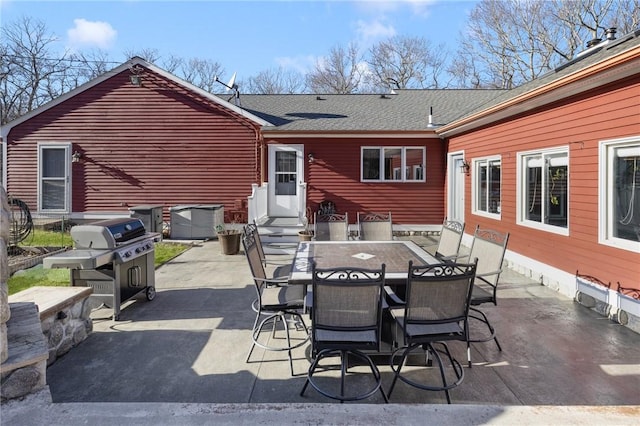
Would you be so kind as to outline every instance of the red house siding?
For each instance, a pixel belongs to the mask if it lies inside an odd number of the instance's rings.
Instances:
[[[633,81],[621,82],[545,108],[506,122],[450,139],[450,151],[464,150],[466,159],[470,161],[478,157],[502,155],[502,205],[500,221],[471,214],[471,177],[466,180],[466,216],[468,232],[474,229],[476,225],[511,232],[508,249],[570,273],[580,272],[614,284],[618,281],[625,287],[640,288],[640,254],[604,245],[598,243],[598,193],[599,141],[640,135],[640,82],[637,78]],[[561,146],[569,146],[569,237],[521,226],[516,223],[516,169],[517,153]]]
[[[394,224],[438,224],[442,222],[444,213],[444,174],[445,160],[444,143],[438,139],[414,138],[401,139],[395,138],[377,138],[373,139],[347,138],[324,139],[318,138],[309,138],[302,140],[297,139],[295,143],[304,143],[306,152],[313,152],[315,159],[313,163],[306,163],[305,177],[307,184],[307,206],[316,211],[319,203],[325,200],[332,200],[340,213],[347,212],[351,223],[357,222],[357,212],[386,212],[391,211]],[[360,177],[361,146],[385,146],[426,147],[426,182],[406,183],[362,183]]]
[[[131,86],[127,72],[115,76],[85,91],[15,127],[9,136],[8,192],[24,200],[35,210],[37,203],[37,163],[38,142],[72,142],[72,151],[82,152],[82,162],[72,163],[72,212],[107,212],[126,211],[128,206],[140,204],[159,204],[167,206],[164,213],[168,219],[168,207],[179,204],[225,204],[225,210],[234,208],[234,200],[247,198],[259,172],[257,165],[258,129],[252,122],[176,84],[150,72],[144,74],[142,87]]]

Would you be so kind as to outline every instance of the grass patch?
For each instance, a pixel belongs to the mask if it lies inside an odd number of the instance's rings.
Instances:
[[[17,272],[8,279],[8,294],[10,295],[26,289],[33,286],[66,286],[70,285],[70,270],[65,268],[63,269],[43,269],[42,264],[28,269]],[[188,249],[190,245],[174,243],[160,243],[155,244],[155,266],[157,267],[174,258]],[[36,245],[51,246],[58,246],[58,244],[45,243]],[[56,233],[57,237],[60,238],[60,233]]]
[[[25,240],[18,244],[20,246],[51,247],[64,247],[73,245],[73,241],[69,232],[61,232],[47,231],[38,229],[34,229],[30,235]]]
[[[10,295],[34,286],[68,286],[70,282],[70,269],[43,269],[42,265],[38,265],[26,270],[18,271],[8,279],[8,294]]]
[[[174,258],[185,251],[191,247],[190,245],[177,243],[161,243],[163,242],[155,244],[155,264],[156,268]]]

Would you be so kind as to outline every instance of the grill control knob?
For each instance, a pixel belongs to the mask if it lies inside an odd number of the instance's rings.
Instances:
[[[131,256],[131,252],[129,251],[128,251],[124,253],[124,257],[127,258]]]
[[[140,253],[143,249],[142,247],[139,247],[135,249],[136,254],[137,253]]]

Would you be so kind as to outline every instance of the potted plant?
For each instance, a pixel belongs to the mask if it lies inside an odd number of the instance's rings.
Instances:
[[[238,254],[240,248],[240,244],[241,232],[236,229],[225,229],[224,224],[216,225],[216,231],[221,247],[223,254],[228,255],[233,255]]]
[[[301,241],[310,241],[312,240],[314,235],[313,231],[310,226],[308,218],[305,216],[303,219],[304,229],[298,232]]]

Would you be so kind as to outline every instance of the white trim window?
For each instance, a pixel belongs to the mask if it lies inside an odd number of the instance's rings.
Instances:
[[[424,147],[369,147],[361,147],[361,181],[366,182],[425,182],[425,172],[424,167],[426,159],[426,151]],[[400,171],[405,170],[404,176]]]
[[[40,143],[38,146],[38,210],[42,212],[68,213],[70,209],[70,174],[71,154],[70,156],[71,145],[63,143]]]
[[[501,157],[495,157],[474,159],[472,167],[473,174],[472,179],[472,189],[473,187],[472,197],[473,213],[496,218],[500,218],[501,208]]]
[[[601,192],[599,196],[600,216],[599,225],[599,239],[600,243],[633,251],[640,252],[640,137],[601,142],[599,159],[600,163],[599,186]]]
[[[519,224],[568,236],[569,201],[569,188],[568,147],[556,149],[524,153],[518,153],[518,212]]]

